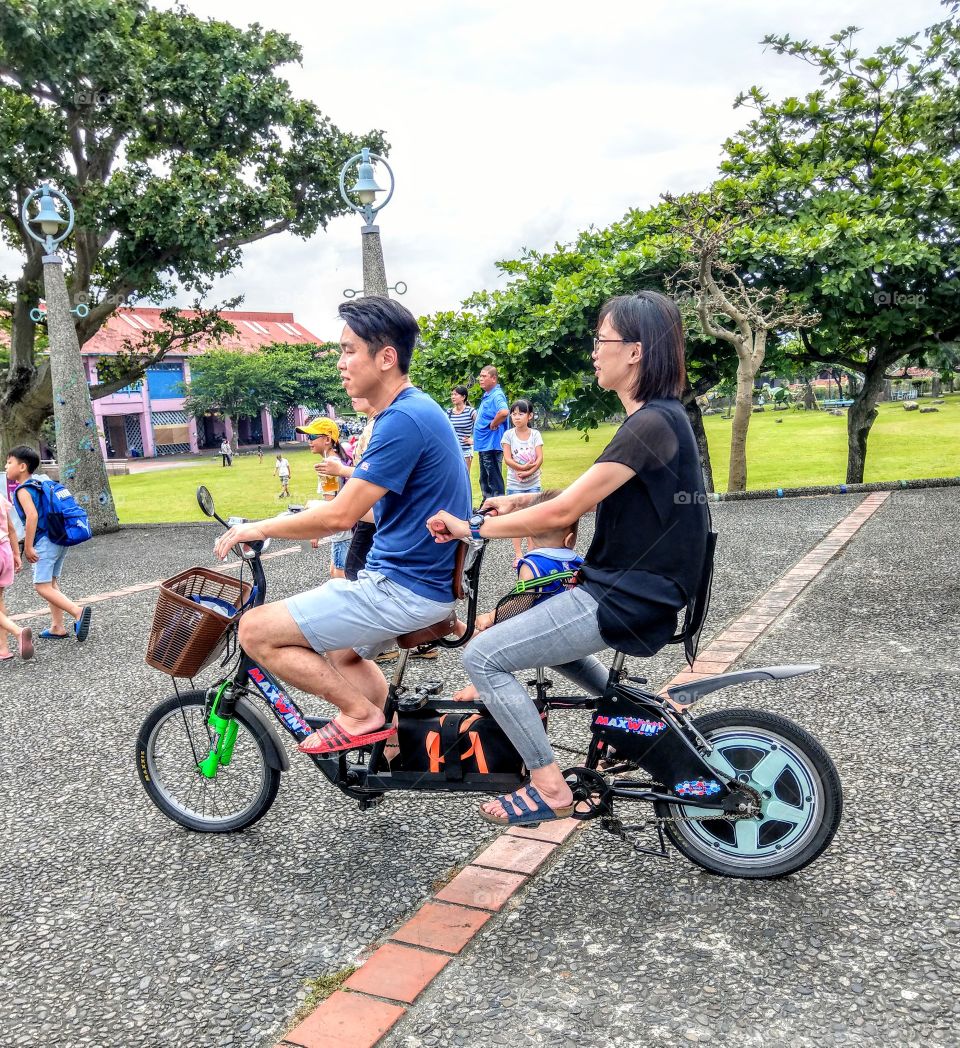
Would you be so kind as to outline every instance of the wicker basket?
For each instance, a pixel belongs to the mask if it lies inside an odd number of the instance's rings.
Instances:
[[[147,664],[173,677],[192,677],[218,657],[225,647],[229,626],[236,621],[236,615],[228,617],[199,603],[192,598],[203,597],[219,599],[239,610],[250,595],[253,586],[229,576],[206,568],[194,567],[165,581],[161,585],[148,640],[146,659]]]

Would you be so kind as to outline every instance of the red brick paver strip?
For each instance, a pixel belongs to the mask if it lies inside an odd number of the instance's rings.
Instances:
[[[375,951],[365,962],[344,984],[345,989],[359,991],[404,1003],[411,1004],[452,958],[446,955],[388,942]]]
[[[436,898],[441,901],[498,912],[508,900],[528,879],[522,875],[502,870],[469,865],[436,894]]]
[[[286,1035],[280,1044],[298,1046],[298,1048],[372,1048],[405,1013],[406,1009],[365,995],[337,991],[328,998],[300,1024]]]
[[[336,992],[281,1042],[302,1048],[371,1048],[407,1010],[391,1000],[411,1004],[441,969],[463,949],[497,910],[530,881],[529,877],[553,857],[582,824],[568,818],[532,828],[511,828],[485,849],[430,900],[354,973],[341,991]],[[889,491],[869,495],[809,553],[780,578],[702,650],[693,671],[685,667],[665,687],[687,684],[730,669],[771,627],[889,497]]]
[[[538,840],[558,844],[564,841],[581,827],[582,823],[571,818],[542,823],[536,827],[512,827],[507,832],[507,836],[515,836],[520,838]]]
[[[490,913],[455,905],[450,905],[427,901],[412,918],[392,935],[393,940],[452,954],[458,954],[490,917]]]
[[[553,853],[557,845],[543,841],[520,838],[507,833],[498,838],[479,855],[474,859],[474,864],[525,874],[533,874]]]

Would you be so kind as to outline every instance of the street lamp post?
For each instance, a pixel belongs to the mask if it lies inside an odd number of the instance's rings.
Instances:
[[[74,228],[74,211],[69,199],[46,183],[29,194],[23,205],[21,217],[28,235],[43,246],[42,264],[45,293],[58,465],[61,482],[67,484],[88,515],[94,534],[116,531],[119,525],[102,454],[73,316],[86,316],[90,309],[84,304],[71,308],[61,261],[55,250]],[[31,218],[29,208],[36,198],[39,205],[38,213]],[[68,217],[64,218],[56,203],[57,199],[64,205]],[[35,321],[41,319],[37,310],[30,314]]]
[[[383,158],[365,149],[351,158],[342,166],[339,183],[341,195],[348,207],[364,217],[364,224],[361,231],[363,283],[364,296],[374,295],[389,297],[389,292],[378,226],[373,222],[374,216],[392,199],[395,183],[391,168]],[[385,199],[375,207],[376,194],[384,192],[374,179],[373,161],[382,164],[389,176],[390,186]],[[353,165],[358,165],[356,184],[350,188],[349,193],[355,195],[359,203],[351,199],[346,188],[346,178]]]

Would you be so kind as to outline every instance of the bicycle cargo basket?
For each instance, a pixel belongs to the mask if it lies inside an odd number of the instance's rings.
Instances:
[[[193,567],[165,581],[161,585],[148,640],[146,659],[147,664],[173,677],[192,677],[218,657],[225,646],[229,627],[235,622],[240,609],[251,593],[253,586],[222,573],[201,567]]]

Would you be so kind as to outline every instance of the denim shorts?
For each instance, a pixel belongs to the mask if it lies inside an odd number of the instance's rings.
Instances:
[[[394,647],[396,636],[432,625],[445,618],[454,607],[454,601],[438,602],[424,597],[392,581],[382,574],[363,569],[355,582],[337,577],[319,587],[287,599],[285,605],[310,646],[319,653],[352,648],[363,658],[370,659]]]
[[[39,556],[39,560],[32,565],[33,579],[34,585],[49,583],[61,575],[64,559],[68,548],[53,543],[47,536],[41,536],[34,541],[34,550]]]
[[[543,490],[539,484],[533,487],[522,488],[507,484],[506,493],[508,495],[539,493]]]
[[[331,543],[331,563],[334,568],[341,570],[345,568],[347,552],[349,550],[351,539],[346,539],[335,541]]]

